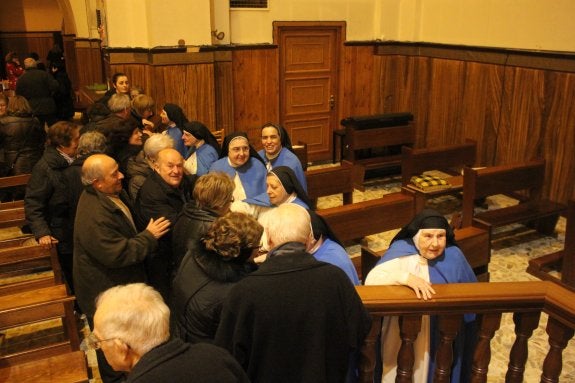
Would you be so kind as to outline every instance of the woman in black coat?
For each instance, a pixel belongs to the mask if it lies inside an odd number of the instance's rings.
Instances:
[[[187,342],[194,343],[205,342],[212,343],[218,326],[223,301],[234,284],[256,269],[255,263],[250,262],[258,251],[263,228],[255,219],[242,213],[231,212],[217,219],[205,235],[198,247],[192,247],[185,256],[174,280],[172,294],[172,334]]]

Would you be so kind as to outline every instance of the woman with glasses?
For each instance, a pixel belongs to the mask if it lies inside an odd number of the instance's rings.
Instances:
[[[250,144],[246,133],[242,132],[234,132],[225,137],[220,155],[220,159],[212,164],[210,168],[210,172],[219,171],[226,173],[233,179],[235,186],[233,197],[236,202],[252,199],[266,193],[266,179],[267,171],[262,159],[253,148]]]
[[[205,235],[197,247],[191,247],[184,258],[173,283],[171,308],[173,313],[171,327],[174,335],[189,343],[207,342],[212,343],[219,323],[222,304],[227,295],[234,284],[256,269],[253,258],[258,252],[263,228],[255,219],[243,213],[231,212],[217,219]]]

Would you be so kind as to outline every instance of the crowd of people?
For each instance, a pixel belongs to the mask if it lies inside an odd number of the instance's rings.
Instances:
[[[11,174],[32,173],[23,198],[29,230],[43,247],[56,246],[65,279],[77,299],[77,311],[83,313],[93,331],[82,346],[97,350],[98,366],[103,382],[201,381],[234,382],[355,382],[357,378],[359,350],[372,322],[354,288],[361,283],[345,248],[311,204],[302,165],[292,151],[289,133],[279,125],[268,123],[261,126],[261,152],[257,152],[244,132],[229,133],[220,145],[204,123],[188,120],[180,105],[166,102],[155,119],[155,101],[141,89],[132,92],[127,74],[116,73],[110,91],[88,109],[86,121],[81,125],[63,117],[51,122],[47,114],[41,118],[25,95],[18,95],[18,78],[15,96],[3,101],[7,104],[7,115],[0,118],[0,136]],[[434,292],[431,283],[473,282],[473,274],[455,245],[451,229],[436,214],[428,212],[400,233],[381,262],[366,279],[370,284],[403,284],[413,288],[419,298],[429,299]],[[390,271],[392,266],[403,271],[400,276]],[[424,376],[434,367],[426,362]],[[385,358],[384,379],[390,374]],[[406,267],[396,263],[406,257]]]

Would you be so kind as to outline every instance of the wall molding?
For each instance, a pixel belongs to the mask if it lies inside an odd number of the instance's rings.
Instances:
[[[416,42],[382,41],[377,40],[373,41],[349,41],[344,44],[348,46],[373,46],[376,55],[397,55],[427,57],[433,58],[485,63],[490,64],[513,66],[556,71],[575,72],[575,52],[567,52],[532,50],[458,45]]]

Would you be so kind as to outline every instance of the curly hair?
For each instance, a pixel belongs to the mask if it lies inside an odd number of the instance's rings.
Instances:
[[[242,261],[247,260],[251,255],[254,249],[259,248],[260,240],[263,233],[263,227],[254,218],[243,213],[235,212],[231,212],[215,220],[210,229],[203,238],[205,248],[218,254],[227,260],[238,258]]]

